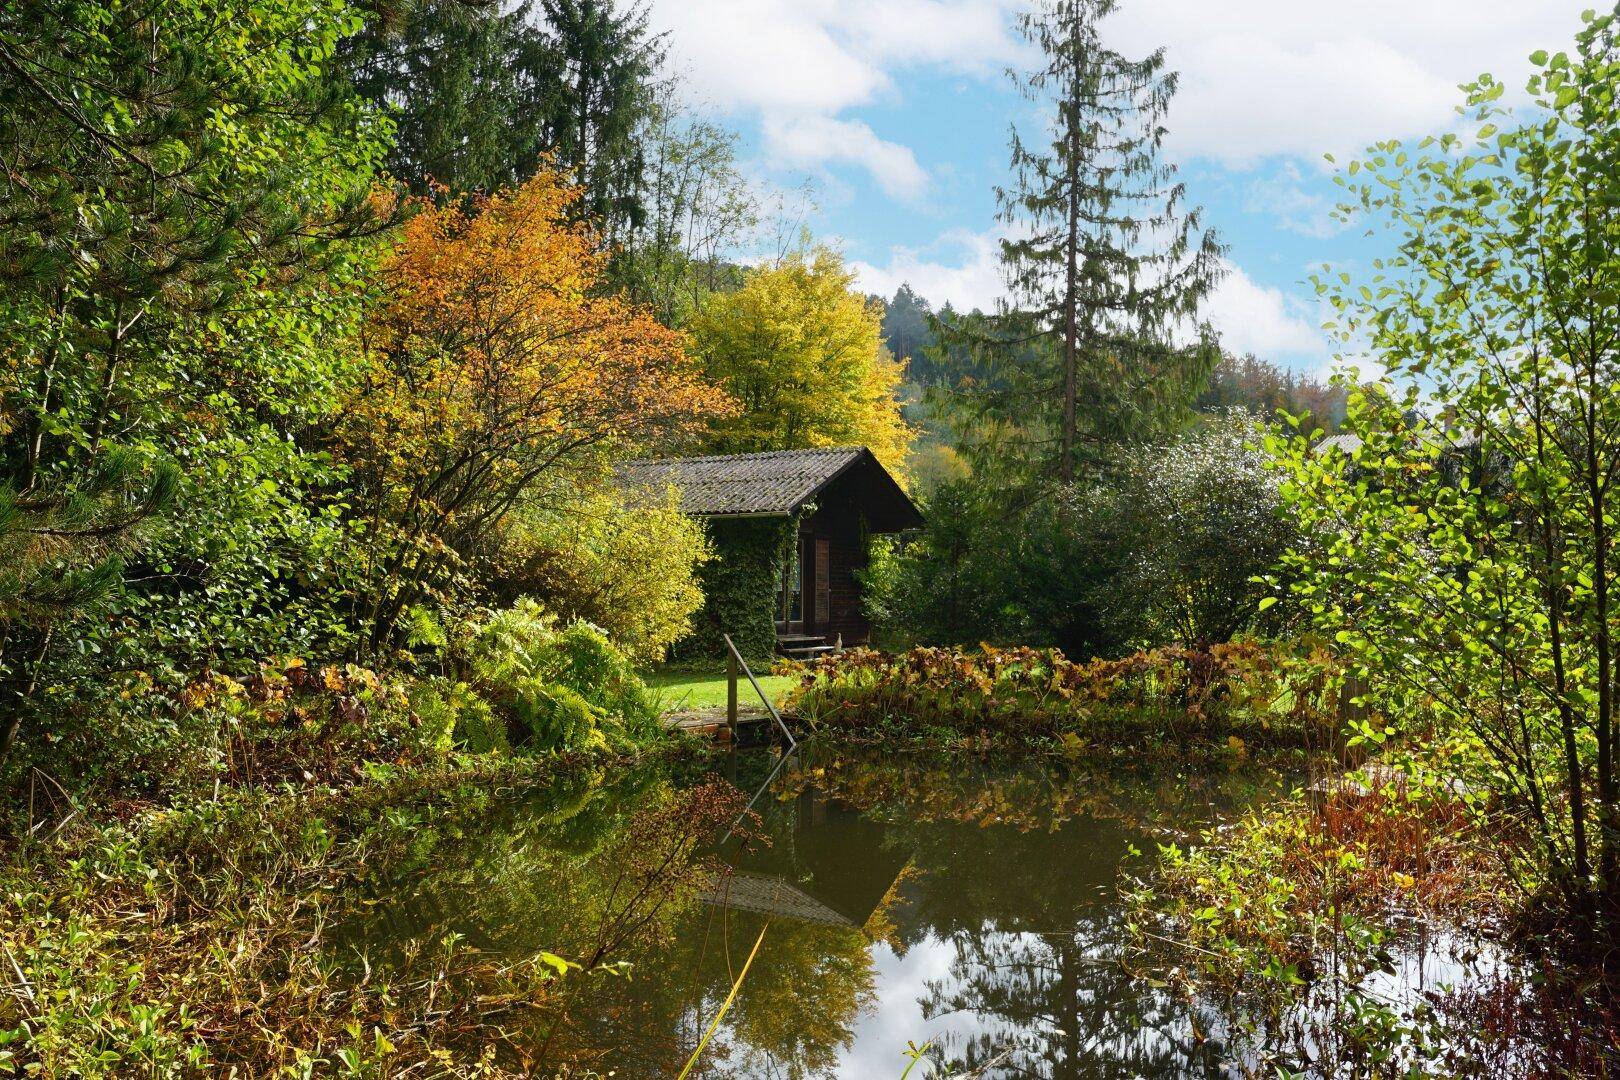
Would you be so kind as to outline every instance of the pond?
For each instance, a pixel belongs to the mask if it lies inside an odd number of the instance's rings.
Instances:
[[[898,1078],[906,1067],[908,1042],[929,1047],[913,1078],[941,1063],[956,1073],[986,1066],[984,1076],[1217,1075],[1223,1071],[1218,1018],[1155,988],[1129,968],[1125,915],[1117,889],[1123,868],[1141,870],[1156,848],[1287,789],[1288,777],[1258,767],[1217,773],[1083,769],[1048,763],[864,759],[807,750],[779,760],[768,750],[734,753],[695,767],[646,766],[624,774],[575,777],[555,789],[498,799],[476,817],[418,825],[407,853],[376,869],[355,915],[329,939],[350,968],[402,972],[451,943],[504,965],[550,952],[594,971],[571,971],[535,1008],[491,1010],[487,1030],[468,1034],[507,1062],[538,1072],[648,1077],[676,1075],[719,1010],[756,941],[758,954],[694,1076]]]

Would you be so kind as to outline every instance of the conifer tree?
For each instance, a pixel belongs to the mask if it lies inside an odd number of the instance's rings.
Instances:
[[[563,65],[558,51],[533,21],[530,3],[486,4],[455,0],[415,0],[375,13],[361,33],[343,43],[342,57],[345,75],[361,95],[388,108],[397,127],[387,166],[392,174],[419,195],[439,184],[453,193],[490,192],[530,178],[550,144],[552,120],[559,98]]]
[[[585,190],[582,207],[600,226],[607,241],[617,243],[625,238],[626,230],[640,227],[645,216],[643,182],[646,164],[641,135],[657,104],[656,79],[666,54],[662,35],[652,33],[644,3],[613,0],[541,0],[541,7],[552,40],[563,63],[562,83],[553,120],[552,145],[559,164],[572,171]]]
[[[363,97],[387,106],[396,124],[396,142],[388,168],[418,194],[438,186],[456,196],[522,185],[541,167],[543,155],[552,155],[549,164],[572,174],[585,191],[578,209],[611,244],[623,243],[644,219],[646,155],[643,149],[657,107],[658,79],[665,52],[662,37],[652,32],[644,4],[612,0],[406,0],[399,4],[376,0],[366,29],[342,45],[346,76]]]
[[[1021,384],[1045,406],[1055,398],[1061,412],[1055,421],[1059,474],[1066,483],[1074,478],[1082,439],[1100,445],[1142,434],[1158,420],[1184,406],[1215,358],[1211,331],[1197,323],[1199,305],[1219,279],[1223,248],[1196,208],[1188,208],[1173,167],[1160,159],[1165,117],[1177,85],[1176,75],[1166,70],[1162,49],[1134,60],[1104,45],[1097,24],[1116,9],[1115,0],[1047,0],[1019,17],[1019,30],[1040,53],[1042,67],[1012,77],[1025,96],[1052,111],[1045,145],[1027,142],[1014,127],[1011,151],[1014,182],[997,192],[1001,218],[1013,236],[1003,243],[1003,264],[1018,312],[1008,325],[1013,337],[1040,339],[1060,372],[1026,372]],[[1196,326],[1200,347],[1184,348],[1175,339]]]

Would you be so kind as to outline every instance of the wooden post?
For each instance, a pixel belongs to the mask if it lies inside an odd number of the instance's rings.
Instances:
[[[738,735],[738,667],[736,652],[728,643],[727,664],[727,721],[731,742],[736,745]]]

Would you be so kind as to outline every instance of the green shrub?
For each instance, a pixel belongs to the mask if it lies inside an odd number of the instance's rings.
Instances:
[[[511,743],[535,749],[569,749],[647,742],[659,735],[658,706],[629,659],[599,628],[577,621],[564,628],[534,600],[526,597],[479,624],[461,649],[460,661],[472,690],[506,717]]]
[[[1165,644],[1210,645],[1276,622],[1278,613],[1262,619],[1260,604],[1268,589],[1255,580],[1273,567],[1295,536],[1295,528],[1281,512],[1278,484],[1265,455],[1255,448],[1265,429],[1241,413],[1210,416],[1160,447],[1134,447],[1094,475],[1072,485],[1001,486],[978,478],[944,485],[926,502],[926,527],[910,543],[878,551],[863,576],[865,607],[880,635],[890,640],[936,645],[1008,642],[1058,647],[1075,658],[1122,656],[1138,648]]]
[[[606,715],[569,686],[548,683],[535,678],[523,680],[514,686],[510,701],[513,741],[524,748],[538,750],[569,749],[606,749],[609,743],[604,731]]]
[[[633,734],[646,734],[656,727],[659,709],[653,695],[636,673],[628,656],[614,645],[599,628],[583,622],[576,622],[552,637],[543,655],[542,677],[570,688],[595,707],[616,718]]]
[[[703,524],[680,512],[676,493],[630,500],[618,489],[571,486],[516,515],[503,534],[500,552],[491,569],[497,594],[510,600],[531,595],[566,622],[582,620],[603,628],[616,644],[641,664],[663,661],[669,645],[687,634],[704,599],[697,575],[712,556]]]
[[[424,738],[437,748],[448,750],[453,746],[472,753],[507,752],[510,748],[504,722],[497,717],[490,705],[466,683],[440,678],[431,678],[418,683],[410,689],[410,705],[419,718]]]

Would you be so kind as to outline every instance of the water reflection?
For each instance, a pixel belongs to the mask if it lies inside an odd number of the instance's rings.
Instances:
[[[631,962],[630,974],[571,975],[555,993],[497,1017],[503,1056],[543,1072],[568,1064],[636,1078],[676,1073],[718,1009],[762,927],[765,942],[699,1073],[708,1077],[898,1077],[907,1040],[932,1041],[936,1058],[956,1072],[998,1062],[986,1076],[1052,1077],[1220,1074],[1216,1019],[1151,988],[1128,970],[1117,884],[1121,861],[1280,790],[1285,779],[1264,770],[1225,776],[1099,773],[1038,764],[859,760],[811,751],[782,760],[765,753],[739,754],[713,766],[733,797],[692,799],[703,778],[643,770],[502,803],[470,820],[434,823],[407,857],[377,874],[368,903],[336,937],[334,948],[371,966],[407,966],[453,933],[492,958],[519,959],[545,949],[587,966],[594,957]],[[751,795],[754,815],[729,828]]]

